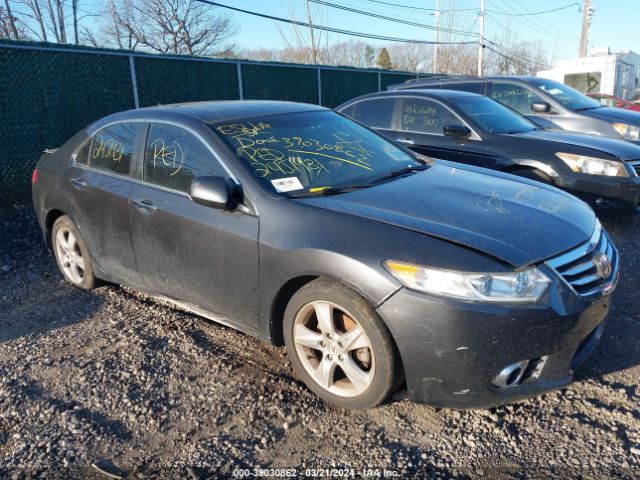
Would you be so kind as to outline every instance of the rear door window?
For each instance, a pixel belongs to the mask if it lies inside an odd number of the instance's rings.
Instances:
[[[531,103],[536,102],[544,102],[543,99],[527,87],[516,84],[501,82],[495,82],[492,89],[491,98],[516,111],[524,115],[532,114]]]
[[[148,183],[170,189],[186,193],[189,192],[192,180],[201,176],[228,176],[222,165],[202,141],[190,132],[182,128],[172,125],[156,123],[150,125],[146,143],[143,172],[143,180]]]
[[[89,156],[88,165],[93,168],[118,174],[128,176],[130,171],[136,138],[143,127],[143,123],[119,123],[102,129],[94,135]]]
[[[396,103],[396,98],[382,98],[380,99],[365,100],[356,103],[355,108],[351,116],[356,120],[370,127],[374,128],[391,129],[394,111]]]
[[[411,97],[406,97],[402,99],[401,130],[408,131],[431,134],[443,135],[443,127],[446,125],[465,125],[453,112],[441,104],[427,99]]]

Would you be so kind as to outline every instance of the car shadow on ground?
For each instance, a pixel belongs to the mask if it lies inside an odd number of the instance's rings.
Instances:
[[[620,268],[621,276],[613,300],[605,331],[598,347],[577,373],[577,378],[600,378],[606,374],[628,369],[640,364],[640,310],[637,305],[638,285],[640,281],[640,251],[638,247],[640,239],[640,213],[621,216],[602,216],[601,221],[612,238],[620,254]]]
[[[90,319],[96,311],[100,309],[104,301],[98,291],[83,291],[73,287],[64,281],[51,254],[46,248],[34,216],[30,209],[0,210],[0,344],[28,335],[42,333],[72,324]]]

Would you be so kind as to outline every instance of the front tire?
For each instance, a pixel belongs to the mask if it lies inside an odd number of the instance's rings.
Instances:
[[[58,266],[66,281],[79,288],[86,289],[93,289],[97,284],[97,280],[93,272],[90,256],[83,240],[78,230],[68,216],[64,215],[56,220],[52,228],[52,245],[54,253]]]
[[[318,279],[302,287],[291,299],[284,313],[284,338],[288,356],[295,371],[311,390],[326,401],[346,409],[357,409],[373,407],[383,402],[401,382],[402,372],[398,354],[386,326],[373,307],[357,293],[340,283],[326,279]]]

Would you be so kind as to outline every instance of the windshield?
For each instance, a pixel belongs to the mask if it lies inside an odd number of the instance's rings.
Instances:
[[[536,129],[536,125],[510,109],[495,101],[483,96],[462,96],[451,98],[450,102],[457,106],[468,118],[476,123],[483,130],[488,133],[497,134],[510,134],[527,132]]]
[[[358,124],[331,111],[314,111],[308,112],[265,116],[214,125],[215,130],[231,148],[239,159],[249,167],[257,178],[271,191],[294,194],[320,192],[324,189],[365,185],[393,171],[422,164],[413,156]]]
[[[583,110],[596,108],[600,108],[603,106],[597,101],[590,98],[576,90],[564,84],[550,80],[544,79],[534,79],[529,82],[547,93],[564,106],[571,110]]]

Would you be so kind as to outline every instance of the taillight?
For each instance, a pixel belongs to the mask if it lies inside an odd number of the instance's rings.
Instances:
[[[37,168],[33,170],[32,177],[32,184],[36,184],[38,180],[38,173]]]

